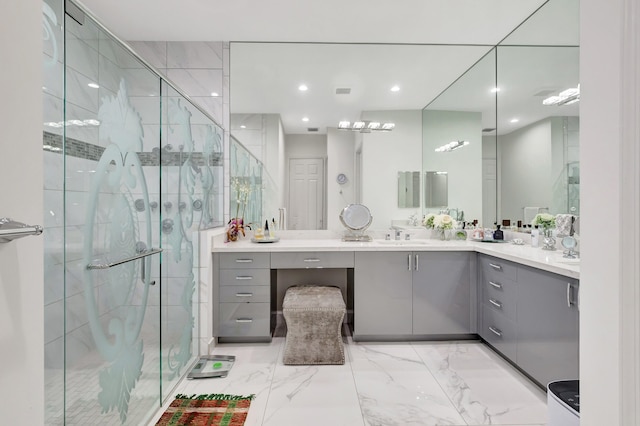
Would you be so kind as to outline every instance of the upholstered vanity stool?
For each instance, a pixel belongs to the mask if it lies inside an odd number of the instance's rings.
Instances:
[[[346,307],[340,289],[336,287],[320,286],[294,286],[287,289],[283,303],[283,315],[287,326],[287,330],[283,361],[287,365],[338,364],[344,364],[345,360],[341,331],[343,319],[346,311]]]

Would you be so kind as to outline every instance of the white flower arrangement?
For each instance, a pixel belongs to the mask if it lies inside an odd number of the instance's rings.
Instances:
[[[456,221],[448,214],[440,214],[435,216],[433,221],[434,225],[434,228],[439,229],[454,229],[457,225]]]
[[[434,220],[435,214],[430,213],[430,214],[425,215],[424,219],[423,220],[423,225],[428,229],[433,229],[434,227]]]
[[[437,214],[439,215],[431,214],[427,214],[423,220],[423,224],[426,228],[431,229],[442,229],[440,230],[448,229],[452,229],[456,228],[457,224],[455,220],[451,216],[447,214]]]
[[[542,228],[546,230],[557,227],[556,226],[555,216],[548,213],[538,213],[534,218],[531,223],[533,226],[537,225]]]

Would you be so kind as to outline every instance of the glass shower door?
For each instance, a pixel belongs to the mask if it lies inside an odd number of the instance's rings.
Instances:
[[[159,156],[152,151],[159,146],[160,112],[160,79],[88,17],[75,12],[73,16],[65,15],[65,184],[64,196],[65,218],[65,424],[144,424],[159,407],[161,386],[160,356],[160,252],[159,213],[160,193]]]

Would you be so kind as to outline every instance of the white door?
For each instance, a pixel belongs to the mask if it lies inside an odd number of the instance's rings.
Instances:
[[[314,158],[310,159],[290,159],[289,170],[289,229],[310,230],[323,229],[323,205],[324,183],[324,174],[323,159]]]

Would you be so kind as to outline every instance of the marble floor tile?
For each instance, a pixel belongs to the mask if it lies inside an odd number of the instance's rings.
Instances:
[[[423,360],[435,378],[440,384],[464,419],[470,425],[498,424],[509,425],[545,424],[547,415],[546,394],[487,347],[480,342],[443,342],[441,343],[413,343],[412,345]]]
[[[465,422],[410,344],[353,344],[349,346],[352,367],[360,402],[366,425],[464,425]]]
[[[513,426],[544,426],[546,421],[546,394],[486,346],[478,342],[353,343],[347,329],[345,338],[345,365],[287,366],[282,363],[285,337],[274,337],[270,344],[218,344],[213,353],[236,356],[236,362],[227,378],[215,379],[185,380],[176,387],[171,396],[149,425],[154,425],[176,393],[191,394],[226,393],[240,395],[255,394],[245,426],[324,426],[329,425],[362,426],[421,425],[478,426],[488,424],[499,424]]]
[[[276,426],[288,425],[323,426],[327,425],[338,426],[355,426],[364,424],[361,413],[348,355],[345,354],[346,361],[344,365],[326,365],[296,366],[284,365],[280,361],[276,368],[270,392],[267,409],[265,413],[263,425]]]

